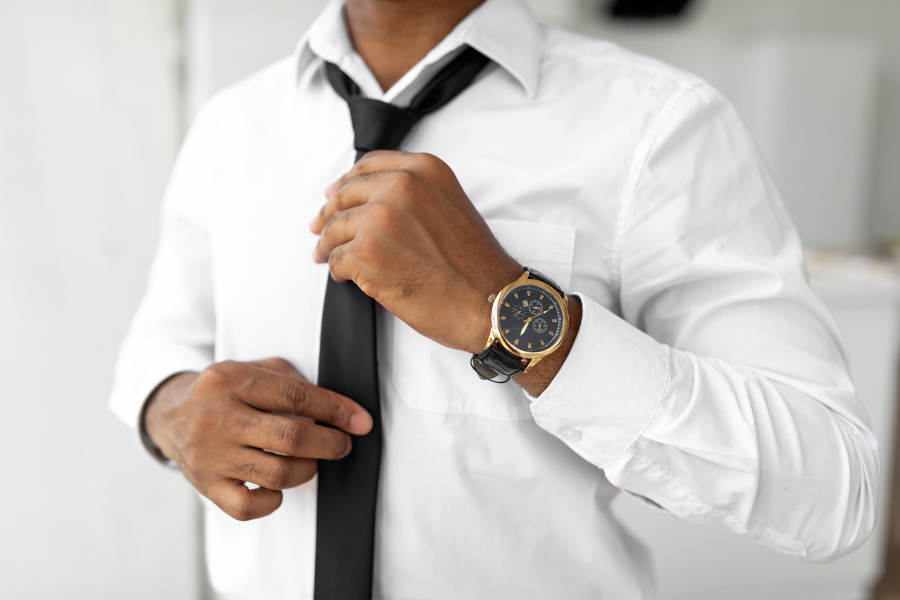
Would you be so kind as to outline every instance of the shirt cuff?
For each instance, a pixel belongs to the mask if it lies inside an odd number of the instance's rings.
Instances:
[[[110,400],[110,406],[113,412],[138,434],[138,439],[144,449],[156,460],[166,466],[174,466],[151,440],[144,426],[144,411],[148,400],[157,387],[176,374],[184,372],[200,372],[212,363],[206,356],[185,353],[179,356],[171,355],[164,361],[147,360],[141,372],[136,374],[117,374],[116,382]]]
[[[637,440],[649,424],[656,412],[666,389],[670,364],[669,349],[589,298],[577,293],[582,305],[582,319],[577,336],[566,360],[548,388],[537,399],[527,394],[532,401],[531,412],[537,424],[563,441],[575,452],[596,466],[603,468],[612,462]]]

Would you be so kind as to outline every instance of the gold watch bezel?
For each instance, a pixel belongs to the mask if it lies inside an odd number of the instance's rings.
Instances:
[[[489,347],[496,341],[509,353],[522,359],[531,359],[526,371],[535,365],[537,361],[550,355],[558,349],[567,335],[569,320],[568,305],[567,298],[559,293],[550,285],[539,280],[530,278],[530,274],[526,271],[521,277],[504,287],[496,296],[492,305],[491,318],[491,332],[486,343],[485,348]],[[544,289],[559,302],[565,313],[562,331],[556,342],[546,349],[538,352],[523,351],[508,343],[499,326],[499,311],[502,300],[516,288],[525,285],[535,285]]]

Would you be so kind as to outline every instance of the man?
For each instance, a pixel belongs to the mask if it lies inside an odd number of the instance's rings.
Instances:
[[[208,560],[213,586],[226,597],[258,599],[352,597],[324,590],[360,582],[377,598],[651,598],[648,557],[611,517],[608,504],[620,489],[689,521],[729,531],[810,562],[830,560],[862,544],[873,527],[877,478],[876,445],[848,375],[836,327],[805,281],[800,243],[756,148],[732,108],[703,81],[613,46],[538,24],[519,0],[334,0],[300,43],[296,54],[216,96],[200,114],[180,154],[165,201],[162,237],[148,292],[123,347],[111,406],[127,423],[143,427],[148,449],[175,463],[205,499]],[[374,148],[359,142],[377,114],[414,114],[408,134]],[[418,110],[428,86],[474,64],[471,77],[435,106]],[[368,379],[340,363],[357,352],[357,342],[377,344],[377,373]],[[353,289],[377,300],[377,339],[360,310],[335,310]],[[353,464],[377,486],[377,499],[340,513],[344,501],[356,502]],[[374,394],[374,404],[334,392],[365,379],[360,395]],[[501,386],[483,380],[507,369],[514,380]],[[369,577],[358,577],[358,549],[368,556]],[[527,338],[547,351],[540,356],[524,347]],[[338,552],[328,550],[333,540],[350,540]]]

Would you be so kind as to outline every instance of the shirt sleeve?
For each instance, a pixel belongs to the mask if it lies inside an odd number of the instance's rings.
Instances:
[[[531,404],[535,421],[604,472],[615,485],[687,520],[736,533],[803,560],[822,561],[840,557],[865,541],[874,526],[878,472],[877,446],[865,410],[855,395],[836,325],[820,299],[809,289],[800,242],[762,158],[734,109],[705,83],[675,93],[655,119],[636,164],[633,191],[623,203],[617,238],[621,318],[582,294],[582,325],[566,362],[546,391]]]
[[[159,246],[150,272],[148,287],[120,350],[115,373],[114,384],[109,403],[113,412],[134,430],[138,430],[145,401],[158,385],[174,374],[189,371],[201,371],[213,362],[215,327],[209,242],[203,188],[204,173],[208,169],[205,148],[209,148],[215,127],[211,110],[208,106],[199,114],[184,143],[173,170],[163,203]]]

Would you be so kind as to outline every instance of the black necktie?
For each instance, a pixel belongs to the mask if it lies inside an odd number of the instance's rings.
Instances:
[[[339,284],[329,277],[327,284],[321,334],[318,385],[349,397],[364,407],[373,416],[374,426],[371,434],[355,438],[352,453],[340,461],[319,461],[315,589],[314,600],[370,600],[372,595],[372,578],[377,490],[382,446],[382,438],[376,356],[375,303],[352,282]],[[466,88],[489,61],[473,48],[467,48],[436,74],[414,98],[407,109],[376,100],[362,97],[358,86],[334,64],[326,63],[328,80],[336,92],[348,103],[354,131],[357,160],[371,150],[396,150],[410,130],[423,116],[444,106]]]

